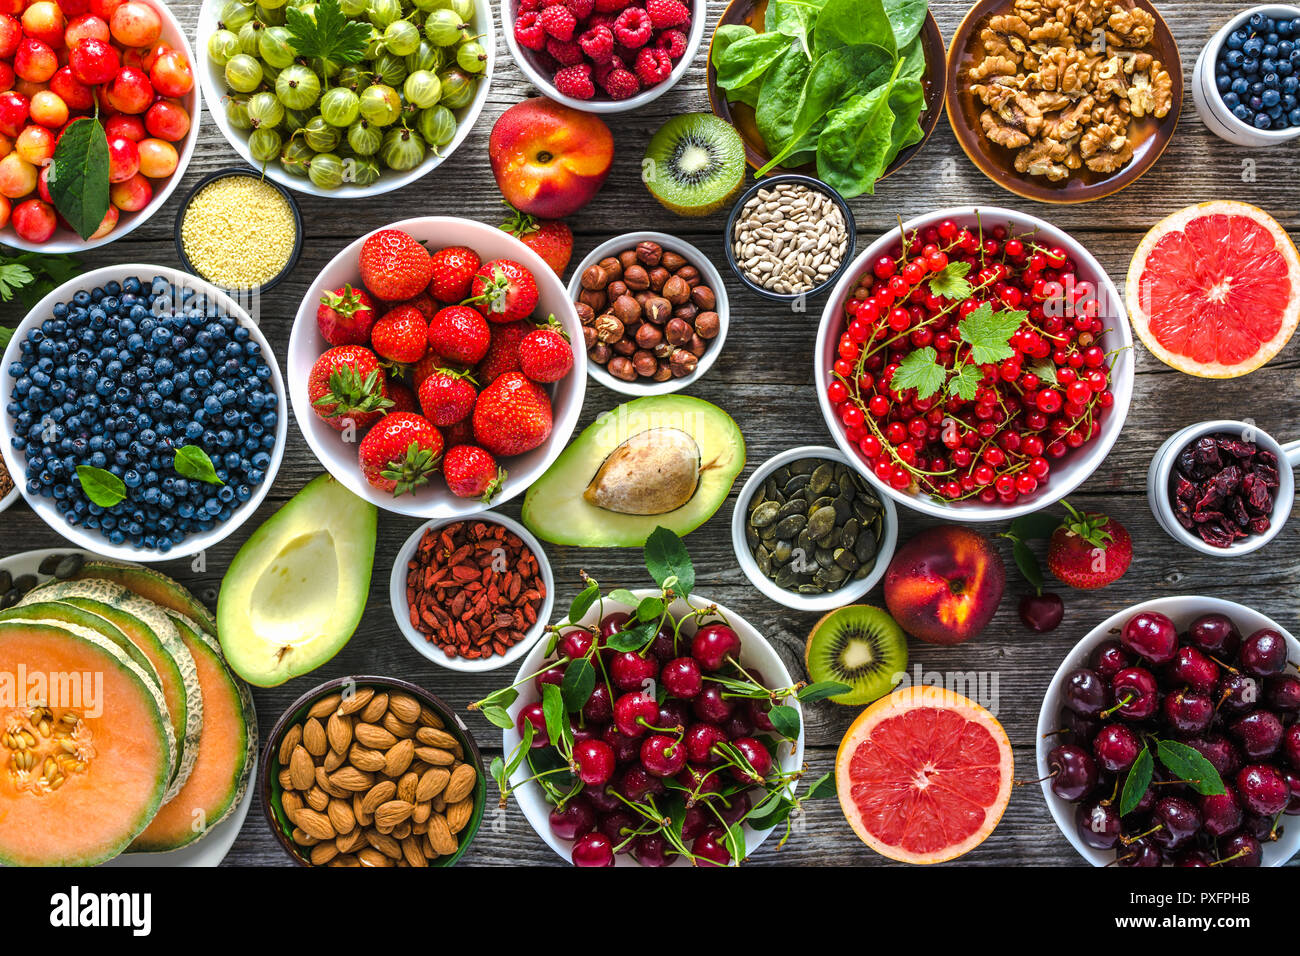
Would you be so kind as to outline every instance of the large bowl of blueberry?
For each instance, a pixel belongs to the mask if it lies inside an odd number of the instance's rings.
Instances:
[[[93,270],[61,286],[42,299],[18,326],[0,364],[0,449],[17,488],[38,515],[72,543],[105,556],[144,562],[191,555],[222,541],[252,515],[267,493],[281,464],[287,433],[285,385],[269,345],[248,312],[217,287],[186,273],[157,265],[127,264]]]
[[[1208,42],[1198,58],[1191,85],[1198,112],[1210,130],[1224,140],[1241,146],[1270,146],[1300,137],[1300,6],[1267,4],[1244,10],[1232,17]]]

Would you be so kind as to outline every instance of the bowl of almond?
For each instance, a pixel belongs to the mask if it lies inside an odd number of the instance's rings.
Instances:
[[[470,845],[480,824],[486,799],[486,781],[478,748],[458,717],[436,696],[399,678],[348,676],[322,684],[300,697],[283,715],[272,730],[259,769],[259,787],[268,823],[292,861],[305,866],[422,867],[454,865]]]

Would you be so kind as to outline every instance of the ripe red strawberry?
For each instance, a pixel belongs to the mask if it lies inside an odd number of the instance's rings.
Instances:
[[[365,239],[359,257],[359,266],[363,283],[377,297],[385,301],[396,302],[412,298],[420,293],[429,283],[432,272],[431,258],[425,247],[403,230],[383,229]]]
[[[475,274],[471,287],[471,300],[480,313],[492,322],[504,323],[526,318],[531,315],[538,302],[538,289],[533,275],[524,267],[515,261],[506,259],[496,259],[483,264]]]
[[[427,483],[430,476],[437,471],[444,445],[442,436],[434,426],[420,415],[408,412],[396,412],[386,416],[365,436],[358,449],[359,461],[366,480],[375,488],[398,495],[411,492]]]
[[[423,292],[416,296],[399,304],[412,307],[418,310],[426,322],[430,321],[439,307],[427,292]]]
[[[447,451],[443,464],[443,472],[449,488],[455,496],[466,498],[477,498],[488,504],[500,492],[506,473],[488,451],[472,445],[456,445]]]
[[[691,17],[690,10],[678,0],[646,0],[645,7],[654,28],[660,30],[681,26],[690,22]]]
[[[371,341],[374,351],[382,357],[394,362],[411,363],[418,361],[425,355],[428,343],[428,325],[418,309],[412,306],[401,305],[390,310],[373,327]]]
[[[552,427],[552,410],[548,395],[542,388],[517,372],[510,372],[503,375],[481,392],[473,413],[474,434],[479,444],[493,454],[503,456],[522,454],[539,446],[548,438]]]
[[[467,306],[454,305],[438,310],[427,330],[427,345],[445,359],[468,366],[477,363],[486,355],[490,342],[490,333],[487,324],[479,313]]]
[[[329,349],[317,359],[310,373],[308,383],[308,398],[316,414],[334,429],[342,431],[351,426],[359,433],[374,424],[393,403],[387,396],[385,376],[376,356],[370,349],[355,345],[346,345]]]
[[[551,383],[562,379],[572,371],[574,361],[572,347],[559,323],[551,315],[551,323],[528,333],[520,342],[518,350],[521,372],[534,382]]]
[[[446,304],[458,303],[469,296],[472,279],[482,262],[477,253],[465,246],[453,246],[439,250],[432,255],[432,273],[427,292],[437,301]]]
[[[410,378],[413,387],[418,390],[423,381],[443,366],[443,360],[434,350],[428,349],[423,357],[410,366]]]
[[[409,386],[396,380],[388,379],[386,387],[386,393],[392,404],[388,414],[399,412],[417,412],[417,406],[416,395]]]
[[[323,295],[317,310],[317,321],[321,334],[331,346],[368,345],[372,326],[375,320],[373,301],[366,290],[345,285]]]
[[[507,372],[517,372],[521,369],[518,348],[519,344],[532,329],[531,325],[522,321],[512,323],[491,325],[491,343],[487,354],[476,370],[476,379],[485,386],[491,383]]]
[[[562,275],[570,260],[573,249],[573,234],[568,224],[561,220],[539,219],[511,208],[512,217],[501,225],[501,229],[518,238],[541,257],[558,275]]]
[[[1122,576],[1130,565],[1133,553],[1130,535],[1118,521],[1100,513],[1080,513],[1063,500],[1069,514],[1051,536],[1047,557],[1048,569],[1063,583],[1079,589],[1096,589],[1108,585]]]
[[[438,369],[420,384],[418,396],[420,408],[425,417],[438,426],[448,426],[465,419],[472,411],[478,394],[473,381],[467,374],[448,369]]]

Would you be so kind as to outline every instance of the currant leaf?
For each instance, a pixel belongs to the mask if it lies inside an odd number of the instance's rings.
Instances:
[[[899,392],[909,389],[915,389],[918,398],[924,399],[932,396],[938,392],[945,382],[948,372],[937,360],[937,351],[932,347],[927,346],[913,351],[904,358],[890,380],[890,387]]]

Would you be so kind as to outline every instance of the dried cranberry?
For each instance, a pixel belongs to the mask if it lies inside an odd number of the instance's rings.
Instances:
[[[1274,502],[1270,489],[1278,487],[1277,456],[1249,442],[1227,434],[1203,436],[1181,449],[1176,458],[1176,469],[1171,480],[1170,500],[1176,518],[1183,527],[1196,532],[1202,540],[1216,547],[1229,547],[1235,540],[1267,531],[1271,525],[1271,514]]]

